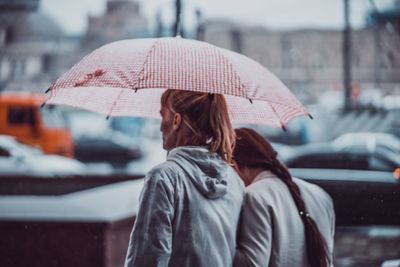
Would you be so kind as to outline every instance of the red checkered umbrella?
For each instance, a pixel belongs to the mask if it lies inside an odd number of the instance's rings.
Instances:
[[[187,90],[200,92],[225,94],[227,101],[232,122],[247,123],[268,124],[282,127],[291,119],[295,117],[308,114],[303,106],[283,83],[264,67],[252,59],[237,53],[217,47],[205,42],[179,38],[154,38],[117,41],[103,46],[89,54],[62,76],[49,88],[51,93],[46,103],[53,104],[63,104],[82,108],[112,116],[130,116],[159,117],[160,103],[160,97],[165,89]]]

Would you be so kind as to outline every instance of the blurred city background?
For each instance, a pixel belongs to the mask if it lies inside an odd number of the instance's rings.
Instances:
[[[300,169],[299,175],[334,177],[341,181],[369,177],[375,181],[381,179],[391,180],[391,200],[398,201],[400,173],[400,0],[394,0],[270,1],[250,0],[233,3],[229,1],[171,0],[101,0],[60,1],[52,0],[0,0],[0,172],[2,187],[0,197],[0,226],[16,230],[9,241],[16,246],[0,261],[2,266],[25,266],[12,260],[18,248],[12,238],[24,235],[3,221],[19,221],[23,230],[28,221],[38,221],[37,214],[27,212],[22,207],[34,196],[70,195],[69,193],[116,182],[110,178],[123,181],[139,180],[152,166],[165,160],[166,152],[162,149],[159,120],[128,117],[114,117],[107,119],[101,115],[74,108],[58,106],[41,106],[45,99],[44,92],[59,77],[83,57],[101,45],[121,39],[176,36],[178,30],[183,37],[200,40],[241,53],[259,62],[283,81],[308,109],[313,118],[298,118],[289,123],[286,131],[267,126],[245,125],[256,129],[272,142],[279,155],[289,168]],[[378,223],[390,226],[370,228],[356,227],[338,229],[335,266],[381,266],[385,260],[400,259],[400,229],[399,202],[392,221]],[[122,241],[115,246],[105,262],[95,266],[119,266],[120,258],[116,256],[125,253],[125,237],[121,234]],[[92,181],[73,186],[65,180],[69,177],[92,177]],[[42,199],[36,208],[50,211],[56,207]],[[19,203],[15,212],[5,208],[6,203]],[[69,266],[52,259],[48,266]],[[104,193],[105,198],[117,198],[118,193]],[[80,207],[85,200],[83,195],[81,200],[70,200]],[[385,266],[400,266],[398,262],[387,262]],[[24,195],[24,199],[13,200],[10,196]],[[114,233],[108,237],[115,241],[118,236]],[[42,178],[35,185],[30,179]],[[43,254],[37,259],[46,258],[50,254]],[[58,185],[48,179],[58,179]],[[177,25],[179,10],[181,23]]]

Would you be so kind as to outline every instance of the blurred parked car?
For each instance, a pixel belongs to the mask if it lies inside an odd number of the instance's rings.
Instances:
[[[137,117],[112,117],[109,125],[111,129],[121,132],[131,137],[134,137],[139,138],[143,136],[144,127],[146,124],[146,120],[145,118]]]
[[[292,150],[292,146],[280,143],[272,142],[270,142],[270,143],[275,151],[278,153],[278,158],[281,160],[286,158],[289,156],[290,156]]]
[[[28,92],[10,92],[0,92],[0,134],[5,135],[9,135],[17,137],[22,142],[28,145],[39,146],[46,154],[56,154],[73,158],[73,140],[70,132],[66,125],[63,117],[58,108],[51,105],[41,106],[45,100],[45,96],[43,94]]]
[[[0,174],[19,174],[48,175],[71,175],[82,174],[86,172],[86,165],[74,159],[56,155],[47,155],[37,148],[30,147],[18,142],[14,137],[4,135],[0,135]]]
[[[115,168],[123,168],[130,162],[139,159],[143,156],[142,150],[137,142],[123,134],[113,131],[108,131],[101,134],[95,135],[80,135],[75,141],[75,155],[78,160],[88,163],[109,163]]]
[[[366,146],[368,150],[373,150],[377,147],[381,147],[394,152],[400,154],[400,139],[393,134],[385,133],[360,132],[359,132],[353,133],[347,133],[340,136],[333,140],[334,145],[342,148],[349,147]]]
[[[400,155],[392,151],[378,146],[373,149],[361,145],[350,147],[343,146],[345,147],[338,146],[333,143],[323,143],[321,144],[311,144],[292,148],[290,153],[286,153],[286,157],[282,158],[282,159],[289,168],[310,168],[333,169],[347,169],[360,170],[383,171],[392,172],[396,179],[400,179]]]

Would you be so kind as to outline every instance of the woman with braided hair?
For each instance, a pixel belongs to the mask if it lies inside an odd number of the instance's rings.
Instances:
[[[296,178],[292,178],[288,170],[277,158],[277,154],[269,143],[254,130],[246,128],[235,129],[237,139],[233,155],[237,170],[246,185],[246,194],[242,209],[241,219],[239,224],[238,243],[234,262],[234,266],[243,267],[249,266],[312,267],[326,267],[332,265],[333,243],[335,224],[335,217],[332,200],[329,195],[318,186]]]

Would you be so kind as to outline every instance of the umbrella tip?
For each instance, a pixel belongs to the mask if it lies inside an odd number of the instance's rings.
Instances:
[[[109,120],[110,119],[110,115],[107,115],[106,118],[106,120]]]
[[[253,103],[252,99],[249,98],[250,103],[253,104]]]
[[[42,108],[46,105],[46,101],[45,101],[41,104],[40,108]]]
[[[287,132],[287,129],[282,123],[281,127],[284,132]]]
[[[309,118],[313,120],[314,119],[312,115],[308,113]]]

